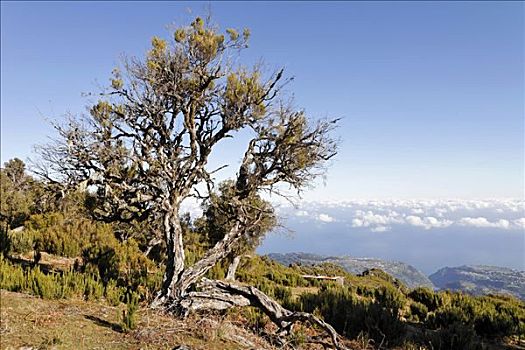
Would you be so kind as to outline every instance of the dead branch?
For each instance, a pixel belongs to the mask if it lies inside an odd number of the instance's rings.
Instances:
[[[181,310],[182,314],[186,315],[193,311],[206,310],[223,310],[237,306],[253,306],[263,311],[279,328],[279,335],[285,335],[290,333],[294,324],[298,322],[309,322],[325,331],[330,337],[335,348],[339,350],[347,349],[340,341],[341,337],[332,326],[319,318],[309,313],[303,312],[294,312],[285,308],[255,287],[242,285],[231,281],[225,281],[211,280],[203,278],[199,286],[202,291],[190,292],[185,299],[180,302]]]

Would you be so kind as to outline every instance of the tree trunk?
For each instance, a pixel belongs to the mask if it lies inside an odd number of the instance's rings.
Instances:
[[[226,277],[226,280],[235,281],[235,275],[242,257],[242,256],[238,255],[240,256],[235,256],[233,260],[229,266],[228,269]]]
[[[163,280],[162,287],[152,304],[153,307],[157,307],[166,303],[171,299],[179,299],[183,292],[179,290],[176,287],[177,282],[179,282],[181,275],[184,270],[184,262],[185,258],[183,242],[183,234],[179,216],[178,215],[178,210],[172,209],[165,213],[163,221],[164,236],[166,243],[167,254],[166,267]]]
[[[202,291],[190,292],[181,302],[185,315],[191,311],[208,310],[224,310],[232,307],[241,306],[253,306],[264,312],[279,329],[278,335],[285,335],[291,333],[294,323],[307,321],[323,330],[330,336],[333,345],[336,349],[343,350],[348,348],[340,341],[341,337],[333,327],[321,319],[309,313],[303,312],[294,312],[282,307],[279,303],[272,299],[255,287],[242,285],[227,281],[222,281],[210,280],[203,278],[199,286]]]
[[[221,241],[217,242],[214,247],[208,250],[203,258],[198,261],[192,266],[184,270],[174,288],[182,293],[178,296],[183,296],[188,289],[194,284],[198,282],[213,266],[230,254],[234,247],[236,242],[242,237],[242,229],[240,228],[240,224],[236,223],[233,227],[224,237]]]
[[[236,223],[228,233],[213,247],[206,252],[205,256],[198,261],[192,266],[184,269],[184,249],[182,239],[182,230],[178,215],[171,215],[167,213],[164,219],[164,224],[165,236],[167,247],[167,255],[166,268],[162,288],[153,302],[151,307],[158,307],[164,305],[173,309],[178,309],[180,302],[184,297],[191,286],[198,282],[212,267],[230,254],[243,233],[239,223]]]
[[[184,317],[192,311],[217,309],[222,310],[237,306],[254,306],[266,313],[279,328],[279,336],[291,333],[294,322],[303,322],[307,321],[323,329],[330,337],[334,346],[339,350],[346,349],[344,345],[340,343],[340,337],[333,327],[311,314],[302,312],[294,312],[284,308],[278,303],[254,287],[246,286],[229,281],[212,281],[203,277],[213,266],[231,253],[242,236],[243,231],[240,223],[235,224],[229,232],[212,248],[208,250],[204,257],[189,268],[184,269],[184,253],[182,239],[182,230],[178,214],[167,214],[164,219],[165,235],[168,250],[167,253],[168,259],[162,288],[152,305],[154,307],[162,306],[171,311]],[[241,257],[237,255],[228,272],[228,277],[233,278]],[[188,292],[190,287],[198,282],[199,291],[192,291]]]

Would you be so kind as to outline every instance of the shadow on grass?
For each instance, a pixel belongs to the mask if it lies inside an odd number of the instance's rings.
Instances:
[[[112,329],[112,330],[120,333],[124,333],[124,331],[121,326],[120,324],[110,322],[98,317],[90,315],[84,315],[85,318],[91,321],[100,326],[106,327]]]

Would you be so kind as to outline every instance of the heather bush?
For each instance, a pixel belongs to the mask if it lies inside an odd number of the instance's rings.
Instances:
[[[45,273],[41,271],[39,267],[29,267],[25,268],[11,264],[0,254],[0,289],[16,292],[26,292],[45,299],[62,299],[74,297],[79,297],[88,300],[98,300],[104,297],[111,299],[113,304],[116,300],[122,300],[123,289],[111,288],[107,289],[97,275],[69,271],[61,273]]]
[[[5,242],[5,248],[2,250],[7,254],[14,254],[12,253],[20,254],[24,254],[29,252],[34,249],[34,243],[35,237],[34,233],[30,231],[22,230],[23,231],[13,232],[14,231],[7,232]]]
[[[295,303],[296,310],[311,312],[315,312],[320,315],[340,332],[353,339],[364,332],[375,341],[393,345],[399,341],[404,333],[404,327],[398,316],[400,308],[404,302],[401,294],[393,289],[383,289],[377,292],[374,298],[362,298],[349,288],[332,285],[321,289],[317,294],[302,294]]]
[[[134,293],[127,293],[126,296],[126,308],[124,311],[123,309],[121,326],[122,330],[126,332],[135,329],[137,324],[137,319],[136,321],[137,316],[136,314],[138,310],[139,306],[139,296]]]
[[[410,304],[410,316],[411,314],[413,320],[417,322],[418,321],[425,321],[426,318],[428,313],[428,309],[426,305],[416,301]]]
[[[430,289],[425,287],[419,287],[409,292],[408,297],[417,302],[425,305],[428,311],[434,311],[442,305],[442,301],[439,295]]]

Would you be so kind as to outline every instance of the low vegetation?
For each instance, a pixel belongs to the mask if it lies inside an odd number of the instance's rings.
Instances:
[[[209,315],[205,318],[190,317],[184,321],[140,305],[136,312],[136,329],[123,331],[122,314],[128,308],[123,304],[111,306],[102,301],[89,301],[73,298],[58,300],[41,299],[27,294],[9,292],[1,289],[0,296],[2,301],[0,335],[1,349],[105,349],[162,350],[175,348],[182,344],[193,350],[220,350],[224,349],[239,350],[249,348],[274,350],[273,346],[244,328],[241,318],[227,320],[220,316]]]
[[[286,267],[267,258],[251,254],[243,257],[236,274],[237,281],[255,286],[290,310],[311,312],[333,325],[338,332],[346,337],[369,347],[396,348],[421,347],[431,349],[485,349],[494,344],[522,343],[525,338],[525,303],[512,297],[492,295],[479,297],[453,292],[435,292],[426,288],[409,289],[389,275],[379,270],[371,270],[359,276],[347,273],[340,267],[330,264],[311,266],[293,265]],[[161,281],[162,271],[161,256],[151,259],[144,254],[143,246],[132,237],[124,241],[117,239],[115,226],[97,223],[69,208],[64,211],[31,214],[26,219],[23,230],[6,230],[3,237],[6,244],[0,257],[0,288],[7,291],[31,294],[46,300],[73,300],[77,303],[99,302],[111,307],[119,308],[113,327],[117,332],[133,332],[140,323],[140,304],[145,305],[151,301]],[[267,316],[255,308],[227,312],[226,317],[231,320],[242,319],[247,328],[261,336],[269,336],[272,325]],[[199,226],[186,217],[187,257],[188,264],[199,259],[209,243],[198,232]],[[307,336],[317,332],[308,326],[289,338],[290,344],[302,345]],[[342,276],[345,281],[344,286],[335,282],[304,278],[303,275],[319,275]],[[227,264],[218,264],[207,273],[209,278],[225,278]],[[2,309],[3,314],[8,304],[3,300]],[[61,257],[69,263],[59,264]]]

